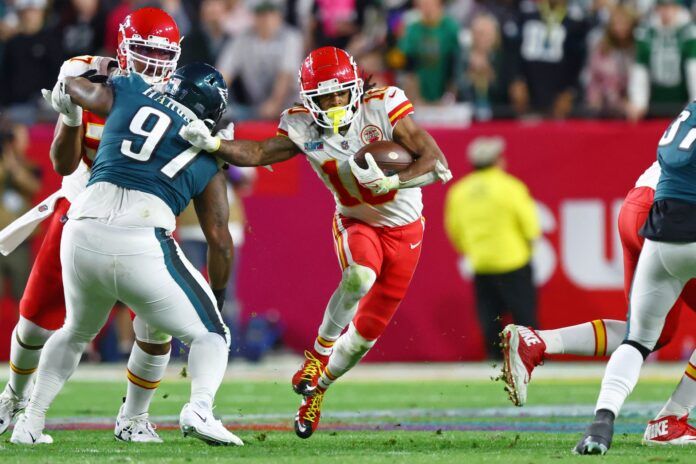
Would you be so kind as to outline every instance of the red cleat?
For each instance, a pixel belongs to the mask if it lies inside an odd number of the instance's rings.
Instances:
[[[306,439],[310,437],[318,427],[321,414],[321,408],[324,397],[325,391],[319,388],[313,390],[313,395],[304,398],[295,418],[294,425],[296,435],[301,438]]]
[[[324,370],[325,366],[328,361],[328,357],[320,356],[316,357],[309,351],[304,352],[306,359],[298,371],[293,375],[292,382],[292,389],[298,394],[305,396],[312,395],[321,375]]]
[[[510,399],[516,406],[524,406],[527,396],[527,386],[531,378],[532,372],[536,366],[542,364],[546,347],[544,342],[533,328],[510,324],[505,327],[501,333],[501,347],[504,360],[503,365],[503,376]]]
[[[649,422],[645,431],[642,443],[645,445],[696,445],[696,429],[688,423],[688,416],[686,415],[680,418],[673,416],[666,416]]]

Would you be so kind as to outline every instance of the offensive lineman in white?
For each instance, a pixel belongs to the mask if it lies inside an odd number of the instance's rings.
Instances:
[[[310,53],[300,69],[300,83],[303,106],[291,108],[282,114],[277,136],[261,142],[243,141],[223,141],[213,136],[202,122],[196,120],[184,129],[182,136],[198,147],[214,154],[225,161],[241,166],[256,166],[282,162],[302,152],[334,197],[337,205],[332,228],[343,278],[328,304],[313,348],[305,352],[306,360],[292,379],[293,390],[304,397],[295,420],[295,432],[301,438],[308,438],[318,427],[324,393],[332,383],[358,363],[382,334],[405,295],[420,255],[423,231],[421,187],[437,181],[446,182],[451,178],[445,158],[433,138],[410,118],[414,108],[402,90],[395,87],[375,89],[363,93],[363,82],[352,57],[342,49],[323,47]],[[366,154],[367,168],[362,170],[351,156],[363,146],[379,140],[394,140],[414,153],[416,158],[409,167],[397,174],[386,176],[370,154]]]

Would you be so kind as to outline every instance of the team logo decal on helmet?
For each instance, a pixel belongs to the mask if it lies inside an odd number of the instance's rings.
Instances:
[[[139,9],[127,16],[119,26],[117,56],[120,69],[124,71],[133,72],[142,76],[145,81],[152,85],[166,82],[176,68],[181,51],[179,30],[174,20],[163,10],[148,7]]]
[[[323,47],[313,51],[307,56],[302,65],[299,74],[300,96],[304,107],[308,109],[316,123],[320,126],[337,132],[340,127],[348,125],[353,121],[357,114],[363,90],[363,82],[360,77],[353,57],[343,50],[335,47]],[[350,99],[347,105],[322,110],[316,100],[317,96],[329,94],[346,90],[350,91]]]
[[[192,111],[199,119],[210,120],[213,126],[218,123],[227,107],[227,99],[228,91],[224,80],[219,72],[213,67],[204,63],[191,63],[176,70],[164,87],[163,92]]]

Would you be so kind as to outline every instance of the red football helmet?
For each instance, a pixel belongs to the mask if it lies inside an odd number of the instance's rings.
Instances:
[[[129,14],[119,26],[117,55],[120,70],[138,73],[150,84],[158,84],[166,82],[171,74],[176,68],[181,51],[179,30],[174,20],[165,12],[161,9],[146,7],[137,10]]]
[[[357,114],[363,90],[363,80],[359,77],[358,70],[353,57],[344,50],[334,47],[322,47],[311,52],[303,62],[299,74],[300,95],[303,104],[310,112],[315,121],[319,126],[336,130],[340,127],[350,124]],[[316,96],[328,94],[348,90],[351,94],[350,101],[346,106],[322,110],[315,100]]]

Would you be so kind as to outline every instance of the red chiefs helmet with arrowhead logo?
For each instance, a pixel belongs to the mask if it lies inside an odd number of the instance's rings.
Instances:
[[[139,9],[128,15],[119,26],[117,56],[120,70],[134,72],[142,76],[144,80],[150,84],[160,84],[166,82],[171,74],[176,68],[181,51],[179,30],[174,20],[167,13],[160,9],[147,7]]]
[[[335,47],[322,47],[311,52],[304,61],[299,72],[300,95],[304,106],[309,110],[316,123],[321,127],[332,128],[335,132],[340,127],[350,124],[358,112],[363,90],[363,81],[359,76],[357,66],[352,56],[345,51]],[[350,102],[345,106],[322,110],[314,98],[318,96],[347,90],[351,92]]]

